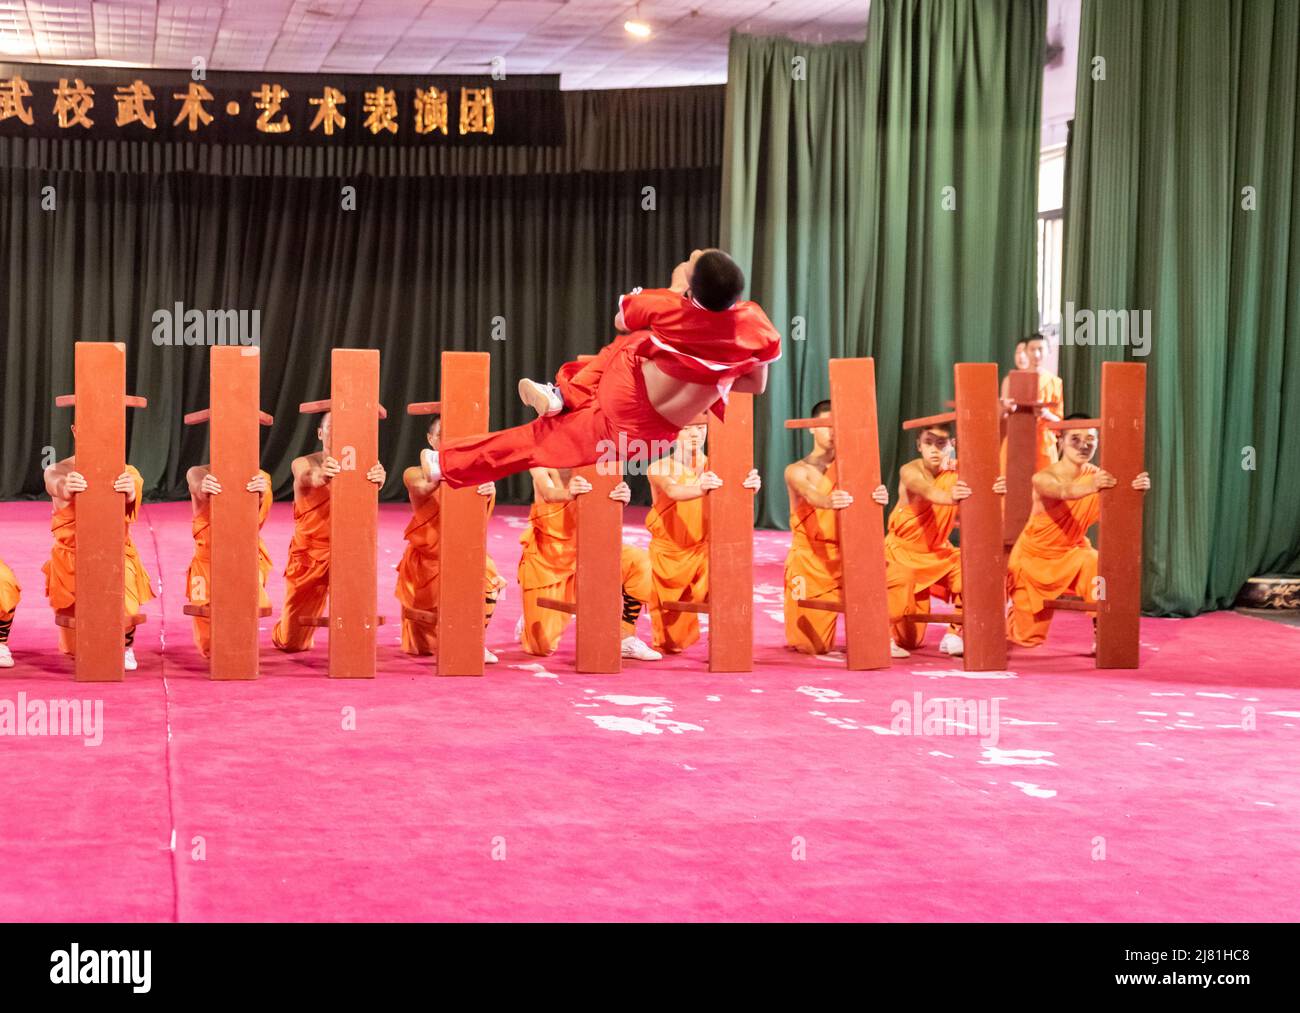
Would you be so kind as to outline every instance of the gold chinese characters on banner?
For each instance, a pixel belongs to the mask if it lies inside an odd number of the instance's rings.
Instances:
[[[207,131],[219,131],[223,140],[234,139],[249,126],[264,135],[310,135],[311,140],[344,136],[349,120],[349,100],[345,89],[328,84],[306,99],[306,105],[291,106],[292,91],[272,80],[249,92],[222,91],[218,96],[207,84],[192,80],[182,91],[176,84],[162,86],[157,97],[149,83],[138,78],[122,85],[89,85],[79,77],[58,79],[57,86],[49,85],[50,99],[41,99],[44,88],[16,75],[0,82],[0,129],[11,135],[30,127],[32,136],[49,136],[50,131],[86,132],[103,137],[106,125],[158,130],[159,122],[174,133],[201,136]],[[453,91],[429,85],[402,92],[382,85],[353,92],[361,132],[372,136],[433,135],[449,136],[449,107]],[[459,87],[458,135],[496,135],[497,111],[492,87]]]

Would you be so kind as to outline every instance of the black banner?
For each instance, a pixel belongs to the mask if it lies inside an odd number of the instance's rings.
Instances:
[[[563,142],[564,123],[557,75],[503,77],[450,75],[420,76],[209,72],[0,63],[0,136],[140,140],[241,144],[386,145],[390,146],[489,145],[555,146]]]

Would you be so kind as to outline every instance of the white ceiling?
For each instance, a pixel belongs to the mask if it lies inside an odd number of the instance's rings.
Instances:
[[[624,31],[624,21],[637,15],[638,4],[603,0],[105,0],[0,0],[0,61],[122,65],[190,69],[194,57],[203,57],[212,70],[418,74],[425,73],[485,73],[494,57],[504,57],[506,74],[559,73],[564,88],[622,88],[725,82],[728,33],[734,28],[757,34],[783,34],[820,41],[864,37],[869,0],[642,0],[638,16],[654,29],[651,38],[639,39]]]

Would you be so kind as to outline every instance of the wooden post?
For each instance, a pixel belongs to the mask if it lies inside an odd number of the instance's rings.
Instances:
[[[87,489],[75,496],[76,534],[76,578],[73,628],[76,648],[75,677],[78,682],[122,681],[124,677],[125,551],[124,495],[113,490],[113,483],[126,467],[125,407],[146,405],[142,398],[128,398],[125,393],[126,349],[122,342],[76,342],[74,355],[75,395],[56,399],[56,405],[75,407],[75,468],[87,480]]]
[[[845,615],[846,667],[850,670],[880,669],[891,666],[890,639],[884,549],[883,508],[871,498],[880,479],[874,359],[830,359],[829,368],[832,411],[831,418],[836,450],[837,487],[849,492],[855,499],[850,507],[835,512],[842,565],[841,601],[837,602],[800,602],[800,607],[839,612]],[[826,425],[824,418],[786,420],[788,429],[813,429]]]
[[[853,495],[853,505],[835,513],[842,561],[842,591],[845,608],[846,666],[850,670],[883,669],[892,665],[885,569],[883,508],[871,498],[880,481],[880,468],[874,359],[831,359],[829,366],[830,387],[836,454],[837,486]]]
[[[998,369],[996,363],[959,363],[954,366],[958,444],[958,470],[961,479],[972,489],[973,495],[959,504],[960,542],[963,592],[964,665],[967,671],[1004,670],[1007,660],[1005,616],[1006,582],[1003,548],[1003,523],[1001,498],[991,491],[999,472],[1000,412],[998,393]]]
[[[577,672],[593,674],[617,674],[621,672],[622,575],[621,570],[622,535],[622,504],[609,498],[610,491],[623,479],[619,464],[596,464],[576,471],[591,483],[592,490],[576,499],[576,641],[575,668]]]
[[[709,416],[707,457],[710,469],[722,479],[722,487],[706,493],[706,506],[709,570],[708,580],[709,666],[711,672],[747,672],[752,670],[753,624],[753,493],[741,485],[753,465],[753,394],[732,393],[727,406],[725,423]]]
[[[1029,370],[1015,370],[1010,373],[1009,394],[1019,407],[1006,420],[1006,493],[1003,499],[1003,544],[1007,554],[1018,538],[1032,511],[1032,480],[1036,465],[1038,440],[1037,419],[1035,410],[1038,388],[1037,372]]]
[[[1144,492],[1132,489],[1131,482],[1144,469],[1146,364],[1126,362],[1105,362],[1102,366],[1101,424],[1101,466],[1116,477],[1117,486],[1101,493],[1098,547],[1102,591],[1097,607],[1097,668],[1138,668],[1139,664],[1139,624],[1141,597]]]
[[[375,648],[377,617],[377,563],[378,489],[366,479],[366,471],[378,459],[379,381],[380,353],[375,349],[332,349],[331,412],[331,446],[326,451],[341,463],[341,471],[330,483],[329,670],[330,678],[373,678],[375,674]]]
[[[451,489],[444,483],[439,487],[440,505],[438,645],[437,674],[482,676],[484,659],[484,577],[488,519],[483,500],[474,487]],[[442,352],[441,357],[441,437],[443,441],[484,433],[489,429],[489,392],[490,354],[483,352]]]
[[[204,606],[186,606],[186,614],[207,616],[211,623],[210,679],[219,680],[255,679],[259,673],[258,621],[261,614],[258,557],[260,497],[247,493],[243,486],[260,470],[260,425],[270,425],[273,418],[259,410],[260,351],[257,347],[213,346],[210,350],[210,408],[185,415],[185,424],[210,423],[210,470],[224,485],[225,493],[211,498],[211,582],[204,595],[209,603]]]

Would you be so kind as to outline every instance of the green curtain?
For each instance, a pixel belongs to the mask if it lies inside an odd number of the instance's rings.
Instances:
[[[1101,361],[1129,357],[1148,363],[1147,460],[1153,483],[1145,514],[1144,608],[1159,615],[1187,615],[1232,603],[1245,579],[1260,572],[1300,572],[1300,445],[1288,438],[1300,420],[1300,182],[1300,5],[1293,0],[1084,0],[1075,117],[1071,135],[1064,297],[1074,310],[1150,310],[1150,353],[1141,359],[1125,346],[1064,345],[1061,358],[1069,405],[1092,411],[1098,407]]]
[[[866,45],[812,46],[783,39],[732,36],[723,177],[721,241],[748,270],[751,296],[763,305],[786,336],[786,356],[773,372],[769,396],[762,403],[758,453],[764,475],[774,476],[807,449],[806,438],[782,428],[783,419],[801,415],[827,393],[827,357],[872,355],[876,359],[882,462],[887,481],[913,452],[898,426],[903,418],[940,411],[951,394],[954,361],[1003,361],[1011,342],[1034,328],[1035,310],[1035,225],[1044,3],[995,0],[877,0],[871,6]],[[783,527],[789,506],[783,482],[767,482],[760,520]],[[791,74],[793,65],[806,68],[805,80]]]
[[[492,424],[497,427],[526,421],[513,387],[519,375],[550,377],[558,365],[611,339],[616,296],[638,285],[666,285],[671,269],[694,247],[716,245],[720,185],[722,88],[569,94],[567,146],[552,152],[515,152],[515,161],[449,176],[394,162],[385,175],[331,176],[326,167],[287,156],[277,171],[249,149],[227,149],[228,173],[166,170],[164,144],[127,149],[111,142],[0,144],[0,419],[6,437],[0,467],[0,496],[40,495],[44,447],[69,453],[71,412],[53,407],[54,396],[71,390],[74,340],[116,339],[128,343],[128,390],[149,397],[149,408],[129,412],[128,451],[154,497],[183,497],[185,470],[206,457],[207,427],[184,427],[181,415],[207,404],[208,353],[205,347],[157,347],[151,339],[154,310],[173,307],[259,309],[261,316],[262,404],[277,420],[264,434],[263,461],[281,496],[289,492],[291,459],[313,448],[316,419],[298,415],[300,402],[328,396],[330,347],[374,347],[382,352],[381,398],[391,412],[381,431],[381,458],[390,468],[385,497],[401,497],[401,465],[414,461],[423,442],[422,425],[404,414],[404,403],[436,397],[438,352],[448,348],[492,351]],[[502,486],[503,500],[530,498],[526,475]],[[356,188],[356,210],[342,210],[342,186]],[[53,186],[57,210],[41,210],[43,188]],[[654,210],[646,210],[646,187],[654,187]],[[678,139],[668,144],[660,131],[672,128]],[[127,163],[150,171],[118,171]]]

